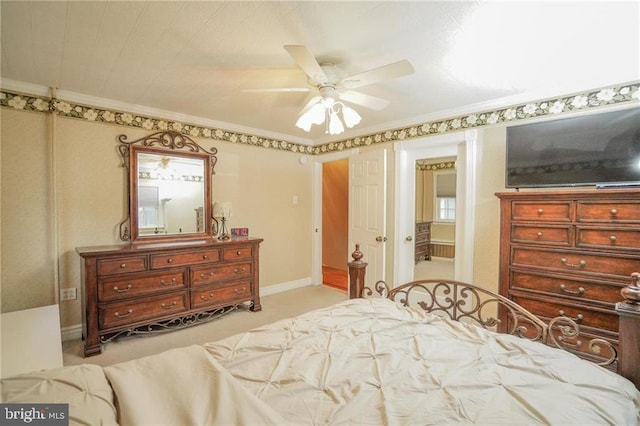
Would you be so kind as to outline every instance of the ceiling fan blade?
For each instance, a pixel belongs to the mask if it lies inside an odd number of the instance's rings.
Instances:
[[[288,88],[266,88],[244,89],[240,90],[243,92],[250,92],[248,93],[257,92],[308,92],[311,90],[308,88],[295,88],[292,87]]]
[[[303,46],[291,45],[285,45],[284,47],[290,55],[296,61],[298,65],[310,78],[312,80],[322,85],[328,83],[328,79],[326,75],[315,58],[307,48]]]
[[[349,89],[360,87],[378,82],[378,81],[400,77],[414,73],[414,69],[411,63],[407,60],[404,60],[386,65],[367,71],[349,76],[342,80],[342,86]]]
[[[320,96],[313,96],[305,105],[300,111],[298,115],[299,116],[303,115],[305,113],[312,107],[322,99],[322,97]]]
[[[385,108],[389,103],[387,100],[358,92],[354,91],[346,91],[339,94],[339,98],[342,100],[359,105],[375,110],[381,110]]]

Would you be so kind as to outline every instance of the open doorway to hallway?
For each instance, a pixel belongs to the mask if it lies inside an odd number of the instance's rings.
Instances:
[[[347,291],[348,275],[346,262],[349,258],[348,245],[349,226],[348,221],[349,191],[349,163],[348,158],[322,163],[322,272],[323,284],[335,288]]]
[[[456,192],[457,180],[455,156],[434,158],[425,158],[416,160],[415,165],[416,183],[415,188],[415,216],[416,222],[414,280],[437,278],[454,279],[456,219]]]

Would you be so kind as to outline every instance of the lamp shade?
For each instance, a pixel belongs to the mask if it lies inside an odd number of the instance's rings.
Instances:
[[[342,113],[345,125],[349,128],[351,128],[358,124],[361,120],[361,116],[352,108],[346,105],[342,105]]]
[[[216,217],[223,218],[221,217],[228,218],[232,216],[232,204],[229,202],[215,202],[213,205],[213,216]]]

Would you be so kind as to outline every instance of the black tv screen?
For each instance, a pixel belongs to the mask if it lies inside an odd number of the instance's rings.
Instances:
[[[640,185],[640,107],[523,125],[507,127],[506,187],[512,188],[558,186],[605,186]]]

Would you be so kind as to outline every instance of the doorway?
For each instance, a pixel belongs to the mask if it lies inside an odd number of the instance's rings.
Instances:
[[[414,247],[415,253],[414,280],[437,278],[448,279],[454,279],[455,247],[456,215],[456,157],[423,158],[415,161],[415,219],[416,223]]]
[[[327,286],[347,291],[348,275],[346,260],[348,256],[348,244],[349,226],[348,217],[349,195],[349,159],[341,159],[334,161],[322,163],[322,283]]]
[[[395,256],[393,277],[395,283],[405,283],[413,280],[415,258],[413,237],[415,232],[415,161],[419,159],[443,157],[456,157],[456,217],[455,250],[458,261],[454,263],[454,280],[471,282],[473,274],[473,245],[475,217],[474,213],[477,154],[477,146],[482,136],[476,129],[459,132],[433,136],[419,140],[396,142],[393,147],[396,152],[395,206],[394,226],[397,233],[393,243]]]

